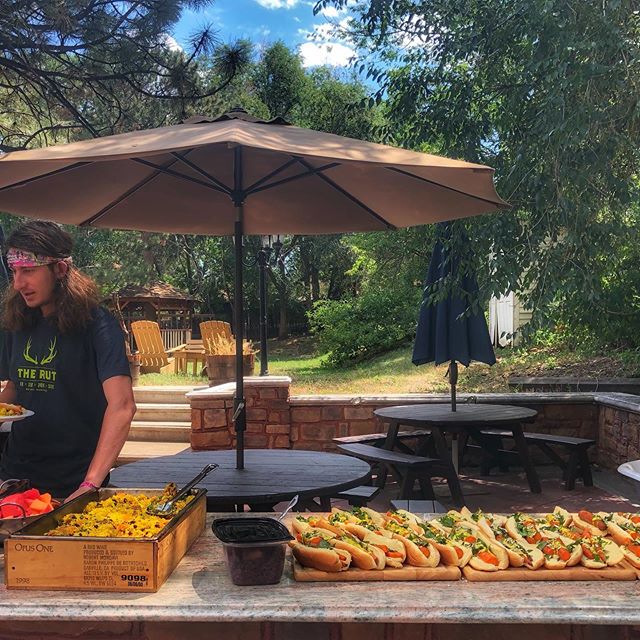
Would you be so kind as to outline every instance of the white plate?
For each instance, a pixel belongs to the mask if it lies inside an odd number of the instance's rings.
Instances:
[[[0,415],[0,423],[4,422],[17,421],[21,420],[34,415],[33,411],[25,409],[22,414],[16,415]]]

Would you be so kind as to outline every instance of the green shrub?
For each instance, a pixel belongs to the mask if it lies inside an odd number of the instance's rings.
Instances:
[[[421,290],[417,288],[409,291],[403,288],[393,290],[381,290],[367,289],[361,296],[339,300],[323,300],[316,303],[309,315],[310,324],[313,332],[318,336],[320,348],[326,353],[324,364],[331,366],[339,366],[360,361],[395,347],[411,338],[415,333]]]

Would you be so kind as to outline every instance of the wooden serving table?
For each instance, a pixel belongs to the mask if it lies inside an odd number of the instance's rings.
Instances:
[[[211,532],[210,523],[215,515],[209,514],[205,530],[157,594],[125,594],[22,591],[8,591],[0,585],[0,637],[24,640],[41,639],[45,628],[47,640],[60,640],[73,636],[76,640],[132,638],[136,640],[234,638],[250,640],[286,640],[303,637],[312,640],[461,640],[465,638],[500,640],[592,640],[637,639],[632,625],[640,625],[640,582],[522,582],[508,583],[430,582],[294,583],[289,559],[278,586],[235,587],[227,575],[221,545]]]

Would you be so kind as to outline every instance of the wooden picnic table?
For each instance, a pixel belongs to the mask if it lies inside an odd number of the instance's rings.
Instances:
[[[448,432],[458,435],[463,434],[469,435],[482,446],[493,452],[493,441],[482,434],[483,429],[498,428],[511,432],[515,442],[516,450],[525,471],[531,492],[540,494],[541,486],[537,473],[529,455],[528,447],[523,432],[522,423],[534,421],[538,411],[529,408],[507,405],[475,404],[458,405],[457,411],[453,412],[448,404],[417,404],[386,407],[375,410],[374,414],[389,424],[387,435],[384,445],[384,449],[393,449],[400,426],[419,429],[430,429],[437,455],[444,464],[451,465],[453,472],[457,477],[457,471],[448,450],[444,434]]]
[[[253,510],[271,510],[275,504],[291,499],[295,495],[299,495],[299,509],[318,509],[331,510],[330,499],[343,491],[365,483],[370,477],[370,467],[368,463],[348,456],[321,452],[299,450],[249,449],[245,451],[245,468],[241,470],[236,469],[236,452],[231,450],[217,451],[194,451],[189,449],[174,455],[142,460],[118,467],[111,472],[111,485],[120,488],[162,488],[169,482],[173,482],[180,487],[193,478],[206,464],[217,463],[220,467],[207,476],[198,486],[207,489],[207,508],[211,511],[235,510],[238,505],[250,505]]]

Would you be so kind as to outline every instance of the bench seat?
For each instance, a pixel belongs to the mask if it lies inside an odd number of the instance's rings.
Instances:
[[[421,491],[421,497],[432,500],[435,498],[431,481],[431,477],[443,477],[447,480],[454,502],[460,506],[464,504],[464,500],[458,478],[452,466],[445,465],[440,459],[423,457],[396,451],[391,451],[367,444],[356,443],[352,444],[339,444],[337,449],[348,455],[376,464],[383,465],[386,474],[386,470],[390,470],[398,479],[400,486],[400,499],[412,499],[414,483],[418,481]]]
[[[573,490],[575,486],[575,481],[578,476],[582,478],[584,486],[593,486],[593,482],[587,449],[597,443],[594,439],[590,439],[560,435],[524,432],[524,437],[527,443],[536,447],[545,454],[548,459],[562,469],[566,490]],[[511,431],[486,429],[481,431],[481,435],[500,439],[513,437]],[[564,460],[551,446],[558,446],[568,453],[568,457]],[[507,454],[512,453],[501,448],[495,452],[499,454]]]
[[[360,435],[340,437],[331,439],[336,444],[367,444],[382,448],[386,440],[387,433],[372,433]],[[412,449],[405,445],[403,441],[417,439],[424,439],[430,437],[431,433],[429,430],[413,430],[409,431],[400,431],[397,435],[395,441],[396,448],[405,453],[410,454],[414,453]]]

